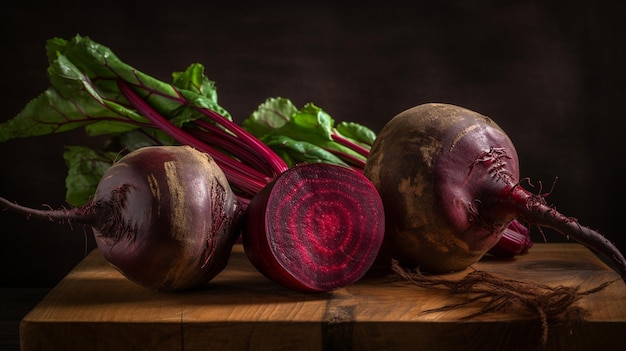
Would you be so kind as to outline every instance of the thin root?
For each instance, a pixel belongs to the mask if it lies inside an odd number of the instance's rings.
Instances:
[[[556,286],[557,287],[502,278],[483,271],[474,270],[458,280],[445,279],[435,275],[424,275],[417,269],[412,271],[402,268],[397,261],[392,260],[392,269],[398,276],[421,288],[431,288],[448,290],[450,294],[463,295],[464,300],[439,307],[422,311],[423,314],[446,311],[467,306],[478,306],[479,310],[464,317],[468,319],[493,312],[512,312],[527,315],[537,315],[541,325],[541,346],[545,348],[548,338],[550,326],[559,323],[573,323],[582,321],[589,314],[583,308],[573,305],[584,296],[601,291],[615,281],[609,281],[587,291],[580,291],[580,287]]]

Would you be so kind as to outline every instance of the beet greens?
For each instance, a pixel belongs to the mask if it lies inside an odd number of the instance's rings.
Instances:
[[[262,223],[290,218],[288,213],[274,214],[271,207],[263,201],[255,201],[259,209],[249,208],[249,204],[261,190],[272,189],[269,204],[280,202],[283,195],[303,189],[313,199],[297,210],[305,212],[307,207],[316,214],[311,221],[284,235],[283,231],[245,224],[244,236],[255,237],[254,241],[243,240],[247,255],[276,263],[270,268],[256,264],[262,272],[270,278],[283,283],[276,275],[290,275],[290,264],[279,254],[257,255],[258,240],[282,240],[286,249],[298,254],[317,255],[319,267],[308,266],[297,276],[291,275],[288,281],[301,280],[324,281],[322,285],[285,284],[290,287],[307,291],[327,291],[352,283],[364,275],[373,262],[383,237],[383,210],[379,195],[364,176],[346,167],[337,168],[325,163],[317,163],[304,167],[290,167],[265,144],[232,121],[228,113],[218,104],[214,84],[204,76],[204,68],[198,64],[191,65],[183,72],[175,72],[172,85],[159,80],[124,63],[109,49],[85,37],[76,36],[69,41],[58,38],[47,41],[51,87],[27,105],[15,118],[0,126],[0,140],[56,133],[82,127],[91,135],[112,135],[114,140],[108,145],[131,151],[148,145],[187,145],[210,155],[223,171],[244,209],[266,218],[258,221],[248,214],[247,222]],[[351,183],[370,184],[369,192],[351,192]],[[337,249],[325,230],[334,233],[340,241],[351,244]],[[330,193],[306,186],[319,182],[334,190]],[[281,178],[285,173],[297,181],[287,182],[291,188],[285,189]],[[70,203],[88,200],[84,198],[67,196]],[[354,225],[361,222],[370,223],[368,227]],[[357,202],[368,206],[353,206]],[[354,252],[354,246],[364,251]],[[76,165],[70,164],[70,172]],[[324,171],[332,167],[334,172]]]
[[[287,98],[269,98],[263,103],[243,122],[242,126],[269,146],[291,166],[298,163],[307,162],[321,162],[349,166],[362,172],[371,146],[376,136],[374,132],[365,126],[352,122],[342,122],[335,125],[334,119],[327,113],[320,108],[310,103],[299,109]]]

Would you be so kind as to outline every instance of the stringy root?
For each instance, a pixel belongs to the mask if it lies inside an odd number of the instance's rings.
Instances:
[[[615,281],[606,282],[590,290],[580,291],[580,287],[559,286],[553,287],[545,285],[502,278],[483,271],[474,270],[458,280],[446,279],[436,275],[424,275],[418,269],[408,270],[401,267],[397,261],[392,260],[392,270],[400,277],[419,287],[446,289],[453,295],[465,295],[464,301],[422,311],[423,314],[450,310],[465,306],[478,306],[480,310],[463,317],[467,319],[493,312],[511,312],[523,315],[538,316],[541,324],[541,344],[544,349],[547,344],[550,326],[558,324],[569,324],[579,322],[585,319],[589,314],[586,310],[573,304],[583,297],[601,291]]]

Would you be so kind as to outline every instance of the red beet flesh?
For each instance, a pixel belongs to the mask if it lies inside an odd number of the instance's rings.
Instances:
[[[384,236],[384,213],[381,199],[370,181],[361,174],[344,167],[325,164],[308,164],[295,167],[284,172],[256,195],[249,204],[243,236],[243,242],[245,253],[256,268],[270,279],[287,287],[306,292],[320,292],[329,291],[351,284],[362,278],[374,262]]]
[[[520,183],[518,157],[512,142],[502,129],[491,119],[461,107],[445,104],[423,104],[407,110],[394,117],[381,131],[372,147],[364,172],[377,188],[383,200],[386,214],[386,233],[379,260],[386,266],[392,257],[407,266],[438,273],[462,270],[480,259],[501,237],[504,230],[513,219],[539,226],[552,228],[602,254],[611,260],[622,277],[626,280],[626,260],[616,247],[600,234],[579,224],[575,219],[565,216],[547,204],[544,197],[525,190]]]

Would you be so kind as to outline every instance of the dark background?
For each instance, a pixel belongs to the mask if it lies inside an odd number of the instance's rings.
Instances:
[[[15,116],[27,102],[48,88],[44,42],[55,35],[68,39],[78,33],[110,47],[123,60],[148,74],[170,81],[170,72],[184,69],[192,62],[204,63],[207,75],[217,84],[220,103],[240,122],[268,97],[280,96],[290,98],[298,106],[313,101],[337,120],[357,121],[379,131],[387,120],[403,110],[424,102],[446,102],[464,106],[489,116],[504,128],[517,146],[523,176],[549,188],[556,176],[559,180],[548,200],[564,213],[593,228],[597,228],[626,252],[625,227],[620,199],[625,198],[624,142],[626,77],[625,3],[520,1],[437,1],[385,2],[378,5],[351,3],[316,2],[306,6],[292,3],[263,2],[109,1],[98,2],[60,1],[40,4],[25,0],[3,5],[0,15],[2,58],[0,122]],[[66,227],[0,211],[1,284],[5,287],[52,287],[94,246],[91,231],[78,226]],[[62,156],[64,145],[94,143],[79,131],[65,134],[1,142],[0,195],[28,206],[64,206],[66,168]],[[545,230],[548,242],[564,241],[560,235]],[[534,241],[543,241],[540,233],[533,231]]]

